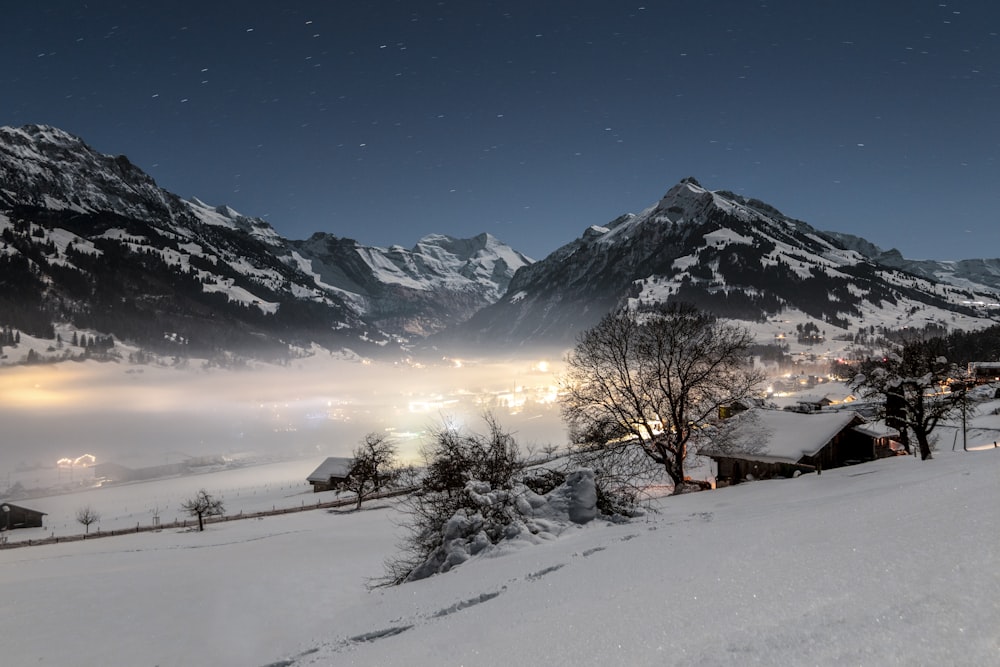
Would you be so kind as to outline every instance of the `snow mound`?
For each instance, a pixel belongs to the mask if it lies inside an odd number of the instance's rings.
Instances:
[[[498,555],[521,546],[540,543],[556,538],[568,528],[585,524],[597,518],[597,490],[593,470],[581,469],[568,475],[564,483],[543,497],[520,483],[509,489],[492,489],[489,483],[474,480],[467,483],[463,491],[478,511],[462,510],[455,513],[444,525],[441,532],[441,543],[424,562],[412,570],[406,581],[414,581],[445,572],[477,555]]]

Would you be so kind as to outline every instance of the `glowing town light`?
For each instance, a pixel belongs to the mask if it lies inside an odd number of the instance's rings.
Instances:
[[[59,459],[56,463],[57,468],[89,467],[96,464],[96,456],[89,454],[84,454],[75,458],[64,457]]]

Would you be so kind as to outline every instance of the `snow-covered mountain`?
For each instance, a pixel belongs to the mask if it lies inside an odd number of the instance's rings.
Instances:
[[[846,336],[873,325],[894,328],[939,324],[951,328],[976,328],[990,324],[998,303],[997,260],[927,266],[892,260],[862,239],[821,232],[802,221],[791,219],[770,205],[723,191],[709,191],[691,177],[672,187],[660,201],[638,214],[623,215],[604,226],[591,226],[581,236],[516,275],[503,299],[484,309],[454,332],[454,338],[522,346],[525,342],[567,343],[611,309],[629,302],[639,305],[682,300],[726,317],[761,323],[795,312],[831,335]],[[979,273],[954,267],[979,266]]]
[[[289,241],[292,259],[319,284],[344,295],[383,330],[422,336],[438,332],[446,326],[463,322],[485,305],[494,302],[502,296],[515,272],[533,261],[488,234],[482,234],[470,239],[458,239],[443,235],[427,235],[410,250],[397,245],[387,249],[364,246],[353,240],[317,233],[305,241]]]
[[[31,125],[18,128],[0,127],[0,208],[29,207],[52,211],[66,211],[83,214],[104,211],[113,212],[120,216],[145,221],[177,220],[185,217],[187,208],[181,199],[157,187],[152,178],[133,165],[123,154],[115,157],[98,153],[69,133],[49,126]]]
[[[37,336],[52,337],[55,322],[114,336],[161,353],[251,350],[264,346],[280,357],[293,345],[350,348],[363,353],[394,348],[436,333],[434,341],[452,344],[566,344],[615,306],[680,300],[729,317],[760,324],[793,319],[843,339],[870,328],[934,327],[973,329],[992,323],[1000,289],[1000,260],[911,261],[854,236],[817,230],[758,200],[701,187],[694,179],[684,179],[651,208],[590,228],[537,264],[486,233],[467,240],[432,234],[411,247],[376,248],[323,233],[298,242],[282,238],[266,221],[168,193],[123,156],[102,155],[66,132],[48,126],[0,127],[0,283],[0,326],[12,326]]]
[[[912,274],[939,281],[976,290],[984,286],[1000,290],[1000,259],[970,259],[945,261],[929,259],[915,260],[906,258],[896,249],[885,250],[857,236],[835,232],[826,232],[846,248],[856,250],[863,255],[883,265],[898,268]]]
[[[160,352],[238,350],[266,347],[278,355],[289,344],[358,348],[390,345],[461,322],[502,294],[515,271],[532,261],[486,233],[468,240],[435,235],[424,238],[412,249],[365,247],[354,241],[317,233],[306,242],[283,239],[266,221],[243,215],[226,206],[214,207],[196,199],[187,201],[163,189],[125,157],[100,154],[78,138],[54,127],[0,127],[0,282],[10,288],[0,295],[1,324],[39,335],[51,334],[53,321],[112,335]]]

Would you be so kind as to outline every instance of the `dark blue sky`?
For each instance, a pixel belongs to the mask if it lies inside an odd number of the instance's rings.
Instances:
[[[819,228],[854,233],[915,258],[1000,257],[1000,1],[873,0],[510,1],[212,1],[33,1],[6,6],[0,33],[0,125],[45,123],[73,132],[103,153],[124,153],[171,191],[265,218],[284,236],[300,239],[321,230],[376,245],[411,244],[428,232],[467,236],[486,230],[537,259],[579,235],[585,228],[652,204],[675,182],[692,174],[705,186],[757,197]]]

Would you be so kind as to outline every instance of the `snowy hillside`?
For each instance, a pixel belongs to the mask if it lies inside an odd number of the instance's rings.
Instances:
[[[34,206],[51,210],[64,210],[78,213],[108,211],[147,221],[164,217],[169,219],[182,215],[185,206],[180,199],[158,188],[151,178],[129,162],[125,156],[112,156],[99,154],[73,135],[57,128],[41,125],[29,125],[20,128],[0,127],[0,204],[3,208],[20,205]]]
[[[625,304],[648,305],[672,301],[686,302],[723,317],[752,322],[789,319],[797,312],[806,315],[809,325],[829,330],[829,337],[851,335],[866,327],[940,326],[974,330],[994,323],[1000,301],[994,280],[974,281],[972,273],[938,271],[916,274],[862,253],[871,247],[814,229],[805,222],[789,218],[770,205],[725,191],[709,191],[689,177],[671,188],[660,201],[640,213],[623,215],[604,226],[590,226],[581,236],[516,275],[506,295],[457,330],[454,339],[466,338],[518,346],[530,342],[570,342],[576,333],[593,325],[605,312]]]
[[[0,604],[12,641],[4,645],[4,664],[100,665],[117,664],[195,665],[511,665],[841,665],[845,664],[986,665],[1000,660],[998,543],[1000,491],[1000,451],[987,442],[986,448],[967,453],[942,451],[929,463],[903,457],[781,480],[754,483],[660,500],[646,517],[621,526],[594,521],[540,545],[510,544],[469,561],[450,573],[389,589],[365,590],[366,578],[380,575],[382,559],[394,553],[398,514],[378,502],[358,513],[311,512],[210,525],[204,533],[171,530],[64,544],[0,550]]]
[[[372,248],[322,233],[303,243],[282,238],[267,221],[195,199],[187,201],[163,189],[125,157],[100,154],[78,138],[51,126],[30,125],[19,128],[0,127],[0,271],[10,289],[0,296],[0,324],[50,339],[53,324],[62,322],[132,343],[154,353],[187,356],[191,353],[224,356],[231,353],[286,359],[312,344],[370,354],[384,347],[395,350],[411,336],[424,336],[464,320],[502,295],[516,270],[532,261],[486,233],[466,240],[437,235],[424,237],[412,250]],[[164,339],[184,339],[186,347],[164,345]],[[47,353],[42,360],[60,358]]]

